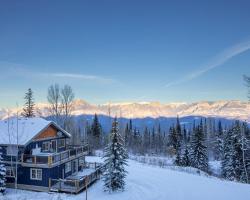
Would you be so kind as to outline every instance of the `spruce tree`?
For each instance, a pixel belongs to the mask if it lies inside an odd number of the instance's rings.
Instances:
[[[190,155],[192,160],[192,166],[203,171],[207,172],[208,170],[208,161],[207,152],[207,148],[205,145],[205,139],[203,131],[202,119],[200,123],[200,124],[195,130],[191,143],[191,151]]]
[[[93,143],[92,145],[94,149],[97,149],[101,147],[101,135],[102,131],[101,124],[100,124],[96,113],[94,116],[93,122],[91,128],[92,135],[93,139]]]
[[[125,129],[124,133],[125,131],[124,141],[125,139],[124,143],[125,141],[125,147],[128,148],[129,144],[129,136],[130,132],[128,123],[127,122]]]
[[[178,166],[181,166],[181,152],[179,148],[177,150],[175,159],[174,164]]]
[[[241,182],[249,183],[250,164],[250,139],[247,134],[248,134],[248,127],[247,123],[243,123],[242,126],[241,130],[240,143],[242,151],[242,171],[240,179]]]
[[[181,164],[182,166],[187,167],[191,165],[190,159],[189,156],[190,156],[189,153],[188,146],[186,145],[184,153],[181,160]]]
[[[0,193],[4,193],[6,188],[5,186],[6,186],[5,180],[6,182],[5,176],[6,178],[6,170],[5,166],[3,162],[2,153],[2,149],[0,146]]]
[[[150,146],[150,133],[147,127],[146,127],[144,131],[143,138],[143,149],[144,153],[148,153],[148,149]]]
[[[219,121],[218,124],[218,131],[217,129],[215,137],[214,152],[214,156],[215,160],[221,160],[223,155],[223,130],[221,121]]]
[[[104,151],[104,156],[105,160],[104,163],[106,167],[103,175],[104,187],[104,191],[112,192],[119,191],[123,191],[125,187],[125,179],[127,172],[124,167],[127,165],[127,159],[128,157],[127,152],[124,146],[124,142],[119,132],[118,123],[117,118],[115,118],[113,123],[112,126],[112,131],[110,137],[110,141]]]
[[[33,92],[30,87],[26,93],[25,94],[25,98],[24,96],[25,102],[22,115],[23,117],[27,117],[30,118],[35,116],[34,109],[35,104],[34,101]]]
[[[222,168],[222,177],[224,178],[232,181],[236,179],[235,165],[234,162],[234,141],[233,134],[232,130],[230,130],[225,134],[223,150]]]

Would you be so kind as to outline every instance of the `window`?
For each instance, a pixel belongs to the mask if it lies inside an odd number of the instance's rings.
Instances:
[[[66,147],[65,146],[65,139],[59,139],[58,142],[58,148]]]
[[[17,156],[18,152],[18,150],[17,146],[7,146],[7,155],[13,156]]]
[[[14,171],[15,169],[10,167],[6,167],[6,177],[15,177]]]
[[[33,180],[42,180],[42,169],[37,169],[31,168],[30,171],[30,179]]]
[[[67,173],[71,171],[71,162],[67,162],[69,163],[65,163],[65,173]]]
[[[46,141],[48,142],[43,142],[42,147],[43,151],[49,151],[50,149],[50,142]]]

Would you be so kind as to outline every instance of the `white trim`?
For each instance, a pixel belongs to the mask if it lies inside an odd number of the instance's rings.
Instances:
[[[33,180],[42,180],[42,169],[32,168],[30,168],[30,179]],[[32,171],[35,171],[35,177],[32,177]],[[38,172],[40,172],[40,177],[38,176]]]

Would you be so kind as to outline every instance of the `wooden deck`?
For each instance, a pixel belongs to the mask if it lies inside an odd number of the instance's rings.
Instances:
[[[78,172],[77,174],[73,175],[70,176],[65,179],[50,179],[50,191],[57,192],[62,192],[76,194],[84,190],[92,184],[97,180],[100,179],[100,176],[102,172],[103,166],[102,164],[98,163],[86,163],[87,165],[85,166],[89,166],[88,168],[84,168],[83,170]],[[96,168],[91,168],[94,166]]]

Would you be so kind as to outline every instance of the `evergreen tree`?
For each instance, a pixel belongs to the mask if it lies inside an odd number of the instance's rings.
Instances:
[[[127,164],[127,160],[128,156],[125,148],[124,147],[124,142],[119,132],[118,123],[117,118],[115,118],[113,123],[112,126],[112,131],[110,137],[110,142],[105,149],[104,154],[106,168],[103,175],[104,187],[104,191],[112,192],[117,191],[123,191],[125,186],[125,178],[127,173],[125,169],[125,167]]]
[[[176,129],[175,127],[177,140],[176,146],[176,150],[178,150],[178,147],[180,150],[182,143],[182,138],[183,140],[181,132],[181,126],[179,118],[179,116],[177,116],[176,123]]]
[[[218,130],[216,132],[214,144],[214,156],[215,160],[221,160],[223,155],[223,130],[221,121],[219,121],[218,124]]]
[[[232,130],[229,130],[225,136],[223,148],[223,152],[222,167],[222,177],[223,177],[229,180],[235,180],[236,176],[235,170],[233,157],[234,153],[234,146],[233,139],[234,141]]]
[[[250,164],[250,139],[247,134],[248,134],[248,127],[247,123],[243,123],[242,125],[240,139],[240,143],[242,151],[242,171],[240,179],[241,182],[249,183]]]
[[[146,153],[148,153],[148,149],[150,146],[150,133],[147,127],[146,127],[144,131],[143,138],[143,151]]]
[[[34,117],[35,116],[34,111],[34,105],[35,107],[34,101],[33,92],[30,87],[26,93],[25,94],[24,100],[25,98],[25,104],[23,110],[22,116],[30,118],[30,117]]]
[[[181,166],[181,152],[180,148],[178,148],[176,153],[176,157],[174,163],[175,165],[180,166]]]
[[[151,134],[151,151],[155,153],[156,145],[156,139],[155,128],[153,127]]]
[[[6,182],[5,176],[6,178],[6,169],[4,164],[3,163],[2,153],[2,149],[0,146],[0,193],[4,193],[6,188],[5,187],[6,185],[5,180]]]
[[[189,152],[187,144],[185,147],[185,150],[181,160],[181,165],[185,167],[192,165],[191,164],[189,156]]]
[[[92,144],[95,150],[96,149],[97,149],[101,147],[101,137],[102,129],[98,119],[97,114],[95,114],[94,117],[93,122],[91,128],[92,135],[93,137],[93,144]]]
[[[125,134],[124,138],[125,142],[125,147],[128,148],[129,144],[129,138],[130,132],[128,123],[127,122],[125,129]]]
[[[205,145],[205,139],[203,131],[202,119],[200,123],[200,124],[195,130],[191,143],[191,151],[190,155],[192,160],[192,166],[203,171],[207,172],[208,170],[208,161],[207,152],[207,148]]]
[[[156,153],[159,154],[162,152],[162,145],[163,143],[162,138],[161,127],[159,123],[157,131],[156,144]]]

